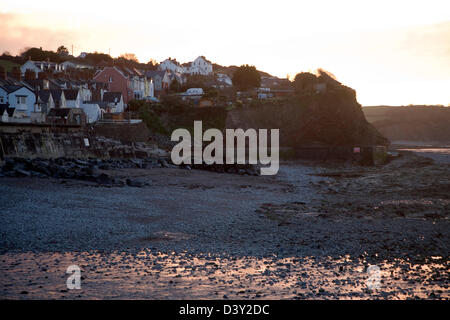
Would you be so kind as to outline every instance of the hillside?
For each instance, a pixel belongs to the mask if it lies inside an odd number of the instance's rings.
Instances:
[[[258,102],[254,107],[238,108],[231,110],[228,115],[227,122],[227,128],[280,128],[280,146],[285,147],[332,146],[365,145],[388,145],[389,143],[372,125],[367,122],[355,97],[340,88],[329,90],[325,93],[315,95],[307,97],[303,96],[295,96],[291,98],[271,103]]]
[[[447,144],[450,143],[450,108],[439,106],[404,106],[400,107],[386,106],[374,106],[362,108],[367,120],[385,136],[392,142],[406,141],[413,142],[443,143]]]
[[[231,77],[232,77],[234,72],[238,69],[238,66],[233,65],[231,66],[224,66],[214,63],[213,64],[213,72],[217,73],[221,73],[226,74]],[[269,73],[259,70],[258,71],[262,77],[272,77]]]
[[[20,65],[10,61],[6,60],[0,59],[0,67],[3,67],[7,72],[11,72],[14,67],[20,67]]]

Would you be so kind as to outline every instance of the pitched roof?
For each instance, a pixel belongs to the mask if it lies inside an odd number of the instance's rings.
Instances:
[[[11,93],[15,91],[16,91],[21,88],[25,86],[17,85],[3,85],[1,86],[7,93]]]
[[[202,55],[198,57],[195,59],[201,58],[206,62],[210,63],[212,62],[207,59],[206,58],[206,57]]]
[[[38,96],[40,100],[44,103],[47,103],[49,99],[51,94],[50,90],[45,89],[47,90],[42,90],[38,91]]]
[[[149,70],[145,72],[145,76],[149,78],[154,78],[156,76],[160,76],[162,78],[166,72],[167,71],[155,70]]]
[[[44,80],[42,79],[28,79],[23,81],[24,83],[25,84],[35,89],[40,88],[38,89],[43,89],[44,87]],[[51,81],[48,81],[49,87],[51,89],[58,89],[59,87],[58,85]]]
[[[9,107],[9,103],[5,103],[7,104],[0,104],[0,115],[1,117],[6,109],[7,112],[9,117],[12,117],[15,110],[15,108],[11,108]]]
[[[113,103],[120,102],[121,96],[122,98],[122,93],[120,92],[105,92],[103,95],[103,101],[105,102],[109,102]]]
[[[63,91],[62,89],[50,89],[50,91],[54,101],[57,102],[58,102],[62,99],[61,98]]]
[[[169,56],[169,58],[163,61],[162,63],[166,61],[172,62],[174,64],[178,66],[182,66],[181,65],[175,58],[170,58]]]
[[[79,90],[77,89],[65,89],[64,91],[64,95],[67,101],[68,100],[76,100],[78,95]]]

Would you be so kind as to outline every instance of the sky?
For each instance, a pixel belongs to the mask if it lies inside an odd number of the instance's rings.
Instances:
[[[64,5],[65,2],[44,0],[36,1],[0,0],[0,53],[7,51],[17,55],[24,47],[41,47],[48,50],[55,50],[62,44],[77,55],[81,52],[102,52],[117,56],[124,53],[135,53],[141,62],[147,62],[151,59],[161,61],[171,56],[181,62],[192,61],[201,54],[211,61],[225,66],[247,64],[255,65],[258,69],[279,77],[294,76],[299,72],[322,68],[334,74],[338,80],[356,90],[358,101],[363,105],[450,104],[450,0],[432,0],[382,0],[374,1],[340,0],[305,1],[301,0],[254,1],[238,0],[217,1],[213,0],[127,1],[95,1],[77,0],[76,4]]]

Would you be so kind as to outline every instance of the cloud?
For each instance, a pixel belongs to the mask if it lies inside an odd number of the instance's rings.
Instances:
[[[65,30],[57,30],[44,27],[34,26],[30,26],[24,23],[24,17],[18,14],[12,13],[0,13],[0,30],[3,30],[0,34],[0,52],[8,51],[12,54],[19,54],[22,49],[26,47],[42,47],[46,49],[56,50],[57,46],[64,45],[70,48],[70,45],[80,39],[80,35],[77,31]]]

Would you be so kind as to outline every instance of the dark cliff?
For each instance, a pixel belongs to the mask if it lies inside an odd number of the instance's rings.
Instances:
[[[389,141],[378,132],[366,119],[352,89],[345,87],[338,87],[321,93],[306,95],[300,95],[276,101],[254,103],[253,107],[232,109],[228,114],[226,128],[255,128],[280,129],[280,146],[294,148],[310,146],[336,146],[359,145],[388,145]]]

